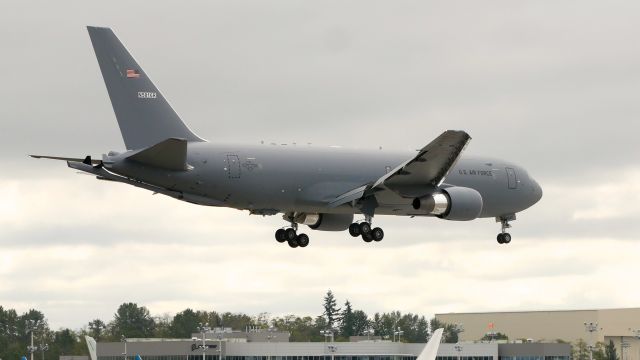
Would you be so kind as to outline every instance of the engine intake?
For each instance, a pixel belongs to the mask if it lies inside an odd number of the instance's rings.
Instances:
[[[413,200],[412,205],[414,209],[424,211],[425,213],[449,220],[462,221],[467,221],[475,219],[481,214],[483,206],[483,202],[481,194],[477,191],[473,189],[464,187],[451,187],[442,190],[442,192],[429,195],[421,198],[417,198]]]

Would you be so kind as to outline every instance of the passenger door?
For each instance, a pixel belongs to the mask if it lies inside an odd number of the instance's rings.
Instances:
[[[517,178],[516,174],[515,169],[508,167],[506,167],[507,178],[508,182],[508,188],[511,189],[517,189]]]
[[[238,155],[230,154],[226,156],[227,170],[228,177],[231,179],[239,179],[241,174],[240,163]]]

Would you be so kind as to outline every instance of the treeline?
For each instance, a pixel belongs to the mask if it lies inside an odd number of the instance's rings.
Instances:
[[[337,300],[332,292],[328,291],[322,301],[322,313],[316,317],[291,315],[271,317],[267,312],[252,316],[242,313],[238,313],[185,309],[172,316],[167,314],[153,317],[147,308],[134,303],[124,303],[119,306],[111,320],[94,319],[81,329],[75,331],[70,329],[50,330],[43,312],[32,310],[18,316],[15,310],[0,308],[0,359],[7,360],[19,359],[21,355],[26,355],[29,338],[26,327],[28,320],[40,321],[34,333],[34,345],[49,344],[49,350],[44,353],[44,359],[58,359],[58,355],[75,355],[88,354],[84,342],[84,335],[90,335],[98,341],[120,341],[121,337],[132,338],[148,338],[152,337],[175,338],[190,338],[200,324],[206,324],[210,327],[227,327],[236,330],[243,330],[249,327],[267,329],[271,328],[289,332],[291,341],[325,341],[324,335],[320,331],[332,330],[336,341],[347,341],[350,336],[379,336],[385,339],[407,342],[425,342],[429,337],[430,329],[445,327],[444,342],[457,342],[458,333],[455,327],[449,324],[441,324],[435,318],[428,320],[423,315],[394,311],[386,313],[375,313],[371,316],[356,308],[347,300],[342,306],[338,306]],[[41,354],[38,350],[36,359],[41,359]]]

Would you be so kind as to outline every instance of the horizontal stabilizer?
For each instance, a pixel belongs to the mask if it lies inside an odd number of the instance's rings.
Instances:
[[[182,171],[188,168],[186,161],[187,151],[187,139],[170,138],[159,143],[144,149],[136,151],[135,153],[127,157],[127,159],[155,167],[171,170]]]
[[[46,159],[61,160],[65,161],[78,162],[86,162],[88,158],[90,162],[93,165],[100,165],[102,161],[100,160],[96,160],[89,158],[91,157],[79,158],[74,158],[62,157],[43,155],[28,155],[31,157],[41,159],[39,158]]]

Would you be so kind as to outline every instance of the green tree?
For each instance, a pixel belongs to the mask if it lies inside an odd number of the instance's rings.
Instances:
[[[191,338],[192,333],[197,332],[198,324],[201,322],[198,314],[191,309],[187,308],[181,312],[177,313],[174,317],[171,323],[170,328],[170,333],[172,337],[181,338]]]
[[[148,309],[144,306],[140,307],[134,303],[122,303],[115,314],[111,330],[114,338],[118,338],[122,335],[128,338],[140,338],[151,337],[153,334],[154,322],[149,313]]]
[[[221,317],[221,322],[220,326],[224,327],[228,327],[239,330],[245,330],[249,326],[254,325],[253,320],[250,316],[242,313],[238,313],[224,312]]]
[[[619,360],[619,357],[618,357],[616,348],[612,340],[610,340],[608,345],[606,345],[605,350],[605,356],[606,360]]]
[[[582,339],[579,339],[572,347],[572,356],[574,360],[588,360],[589,358],[589,351],[587,343]]]
[[[594,348],[593,353],[593,359],[596,360],[606,360],[606,356],[605,351],[606,344],[602,342],[597,342]]]
[[[106,335],[107,326],[102,320],[98,319],[94,319],[88,323],[88,335],[95,339],[97,341],[99,341],[103,339]]]
[[[354,310],[352,315],[353,321],[353,331],[354,335],[364,335],[365,333],[371,326],[370,320],[365,312],[361,310]]]
[[[454,324],[445,323],[440,321],[435,317],[429,320],[429,326],[431,333],[440,328],[444,328],[443,333],[442,341],[445,343],[457,343],[459,339],[460,328]]]
[[[347,300],[344,305],[344,309],[341,314],[340,334],[344,337],[348,338],[349,337],[357,334],[355,331],[354,315],[351,303]]]
[[[339,315],[341,309],[337,308],[337,302],[331,290],[328,290],[324,298],[323,306],[324,310],[323,315],[327,321],[327,327],[333,329],[336,322],[339,321]]]
[[[508,336],[506,334],[499,332],[492,332],[484,335],[480,340],[483,341],[487,341],[504,340],[508,340]]]

